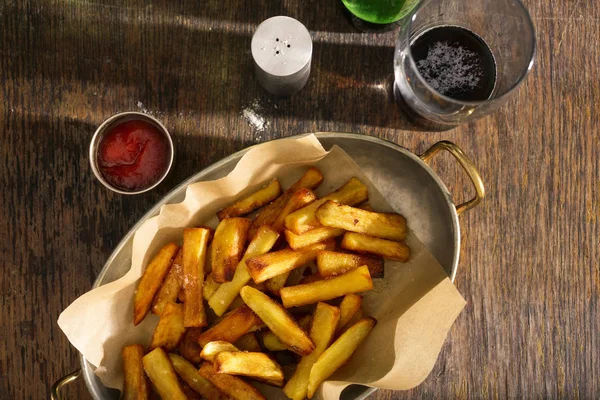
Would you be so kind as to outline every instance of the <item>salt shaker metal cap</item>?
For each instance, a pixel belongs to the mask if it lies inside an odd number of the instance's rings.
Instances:
[[[251,50],[254,61],[256,75],[259,82],[268,92],[278,95],[291,95],[304,87],[310,74],[312,51],[312,40],[309,32],[303,24],[292,18],[284,16],[276,16],[263,21],[256,30],[252,38]]]

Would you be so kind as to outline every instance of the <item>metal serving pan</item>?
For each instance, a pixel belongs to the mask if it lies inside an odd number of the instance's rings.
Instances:
[[[395,209],[401,210],[411,222],[410,227],[438,260],[452,281],[455,277],[460,254],[460,231],[458,215],[476,206],[484,198],[484,187],[480,176],[475,166],[457,145],[447,141],[437,142],[423,154],[417,155],[398,145],[373,137],[358,134],[338,133],[316,133],[318,138],[326,150],[337,144],[350,155]],[[185,188],[195,182],[213,180],[226,176],[250,148],[246,148],[208,167],[189,178],[174,189],[150,210],[127,234],[113,252],[94,283],[94,288],[111,282],[123,276],[130,268],[133,234],[145,220],[156,215],[164,204],[181,202],[184,198]],[[476,191],[475,198],[456,206],[447,188],[433,170],[427,165],[427,161],[441,150],[446,150],[454,156],[472,181]],[[52,399],[59,399],[60,387],[82,376],[92,397],[97,400],[119,399],[120,391],[104,387],[93,371],[93,367],[80,355],[81,369],[57,381],[52,389]],[[344,400],[355,400],[367,398],[375,389],[353,384],[341,393]]]

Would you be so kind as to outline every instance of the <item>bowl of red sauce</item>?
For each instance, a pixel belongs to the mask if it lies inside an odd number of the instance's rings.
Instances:
[[[118,193],[131,195],[146,192],[157,186],[168,174],[172,165],[174,157],[174,146],[170,135],[165,127],[156,119],[146,114],[135,112],[125,112],[113,116],[106,120],[96,131],[92,139],[90,147],[90,162],[92,170],[99,181],[108,188]]]

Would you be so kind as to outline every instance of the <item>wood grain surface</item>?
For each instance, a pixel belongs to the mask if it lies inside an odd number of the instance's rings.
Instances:
[[[378,391],[373,399],[443,398],[600,398],[600,231],[600,127],[600,46],[600,12],[595,1],[526,1],[537,30],[538,50],[534,71],[505,107],[480,121],[445,132],[425,132],[412,125],[400,111],[391,94],[394,33],[367,34],[356,31],[339,1],[159,0],[32,1],[4,0],[0,5],[0,78],[1,84],[0,191],[0,399],[46,399],[52,382],[79,367],[76,349],[72,348],[56,324],[60,311],[87,290],[120,239],[146,211],[180,181],[225,156],[253,144],[306,132],[321,131],[353,132],[384,138],[420,153],[442,138],[456,142],[477,163],[486,185],[488,197],[480,206],[462,216],[462,253],[455,285],[469,302],[452,329],[432,373],[421,386],[406,392]],[[95,128],[111,114],[128,110],[148,112],[163,121],[173,134],[177,152],[176,164],[170,176],[155,190],[139,196],[124,196],[107,191],[94,177],[88,163],[87,148]],[[254,79],[250,51],[250,37],[259,22],[273,15],[286,15],[299,19],[311,30],[314,40],[313,70],[307,87],[291,98],[276,98],[265,92]],[[471,188],[451,156],[439,156],[433,164],[459,202],[471,194]],[[81,380],[68,389],[68,398],[90,398]],[[266,123],[260,131],[244,117],[244,110],[254,110]]]

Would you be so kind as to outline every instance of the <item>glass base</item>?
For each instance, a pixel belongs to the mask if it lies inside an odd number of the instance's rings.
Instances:
[[[399,89],[396,83],[394,83],[393,93],[395,102],[401,110],[408,118],[412,123],[424,129],[424,130],[440,132],[451,130],[457,127],[459,124],[454,124],[450,125],[437,123],[423,117],[410,107],[401,94]]]

